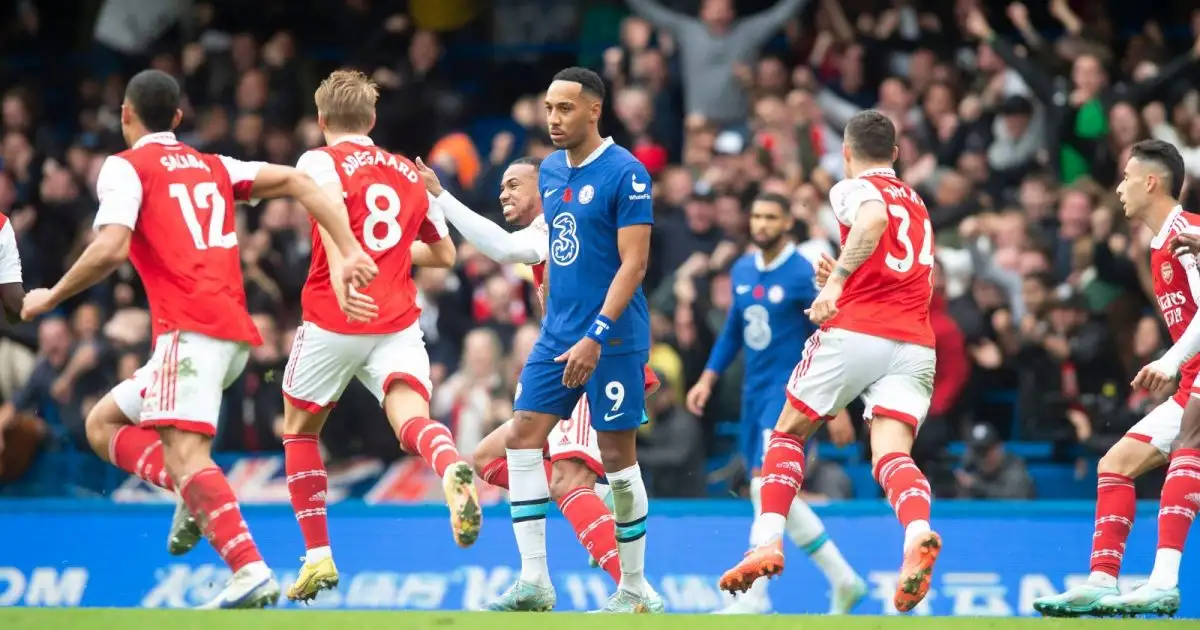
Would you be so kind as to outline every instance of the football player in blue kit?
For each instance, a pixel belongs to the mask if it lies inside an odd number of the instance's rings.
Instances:
[[[742,350],[745,360],[739,442],[746,465],[751,472],[750,496],[758,518],[762,483],[759,473],[765,442],[786,402],[786,385],[810,335],[816,329],[805,313],[817,293],[813,265],[798,251],[790,236],[793,225],[789,198],[765,192],[752,203],[749,219],[750,236],[757,250],[736,260],[729,274],[733,292],[731,309],[700,379],[686,395],[690,412],[701,416],[717,380]],[[832,585],[830,613],[848,614],[868,592],[864,581],[855,573],[826,533],[821,520],[799,497],[793,503],[787,518],[787,532],[795,544],[809,554]],[[725,614],[749,614],[770,612],[765,577],[721,612]],[[832,424],[850,422],[844,413],[832,420]]]
[[[559,149],[541,163],[538,186],[549,231],[546,309],[542,332],[522,371],[514,403],[515,416],[506,440],[512,521],[522,561],[520,577],[501,599],[506,610],[550,610],[557,598],[546,567],[545,519],[550,503],[542,449],[551,430],[562,418],[569,417],[579,398],[586,393],[604,469],[612,491],[621,574],[618,588],[601,612],[662,612],[663,601],[645,579],[644,568],[648,499],[636,457],[636,433],[644,415],[643,382],[650,342],[648,307],[641,285],[647,266],[653,217],[651,179],[644,166],[627,150],[600,136],[598,126],[606,90],[598,74],[582,68],[569,68],[556,74],[547,92],[545,106],[551,142]]]

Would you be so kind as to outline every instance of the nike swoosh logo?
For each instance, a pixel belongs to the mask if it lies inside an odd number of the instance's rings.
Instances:
[[[604,415],[604,419],[606,422],[610,422],[624,415],[624,411],[616,414],[611,414],[607,413]]]
[[[555,189],[551,189],[546,191],[544,194],[544,198],[548,198],[555,193],[558,189],[556,187]]]

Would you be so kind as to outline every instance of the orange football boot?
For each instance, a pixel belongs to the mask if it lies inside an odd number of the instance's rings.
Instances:
[[[746,592],[756,580],[762,577],[773,577],[782,573],[785,563],[781,539],[776,541],[761,545],[747,552],[744,557],[736,566],[724,573],[719,582],[719,587],[723,590],[730,593]]]
[[[894,596],[894,607],[901,612],[908,612],[917,606],[925,597],[930,587],[934,567],[942,546],[941,537],[933,531],[920,535],[906,551],[900,573],[900,577]]]

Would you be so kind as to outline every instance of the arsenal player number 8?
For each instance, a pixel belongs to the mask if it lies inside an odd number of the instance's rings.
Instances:
[[[385,251],[395,246],[401,241],[402,231],[398,219],[401,207],[401,200],[396,190],[390,186],[382,183],[373,183],[365,190],[365,201],[370,212],[363,224],[363,242],[373,251]],[[376,227],[381,224],[386,227],[386,231],[382,237],[376,236]]]
[[[224,233],[224,226],[226,211],[226,202],[220,192],[216,182],[200,182],[190,189],[187,184],[175,183],[169,185],[167,193],[179,203],[187,227],[197,249],[218,248],[229,249],[238,245],[236,232]],[[210,211],[207,242],[203,235],[203,230],[198,217],[197,208]]]

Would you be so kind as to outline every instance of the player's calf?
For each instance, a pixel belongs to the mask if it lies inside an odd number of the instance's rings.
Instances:
[[[260,580],[267,581],[272,579],[243,518],[235,494],[224,475],[211,458],[211,437],[170,427],[159,428],[164,445],[166,465],[171,474],[181,480],[180,493],[190,512],[195,515],[198,523],[213,547],[234,573],[231,584],[245,584],[249,590]]]
[[[487,483],[501,488],[508,489],[509,481],[505,449],[505,442],[511,420],[500,426],[483,438],[477,446],[471,457],[473,469],[478,477]]]
[[[564,459],[553,462],[550,495],[572,526],[579,540],[597,566],[602,568],[619,584],[621,577],[620,562],[617,549],[615,520],[608,507],[594,490],[598,475],[582,462],[575,459]]]
[[[459,454],[449,428],[429,417],[428,393],[416,390],[403,379],[395,379],[388,386],[383,401],[385,413],[396,432],[403,450],[420,456],[442,480],[443,489],[450,509],[452,530],[456,543],[461,547],[469,547],[477,540],[481,525],[481,512],[476,488],[474,470]]]
[[[875,478],[885,493],[905,531],[904,558],[893,602],[896,609],[902,612],[910,611],[923,600],[929,589],[935,564],[940,554],[942,543],[940,537],[930,529],[931,489],[925,476],[910,456],[917,426],[916,418],[884,416],[877,411],[871,422],[871,445]]]

